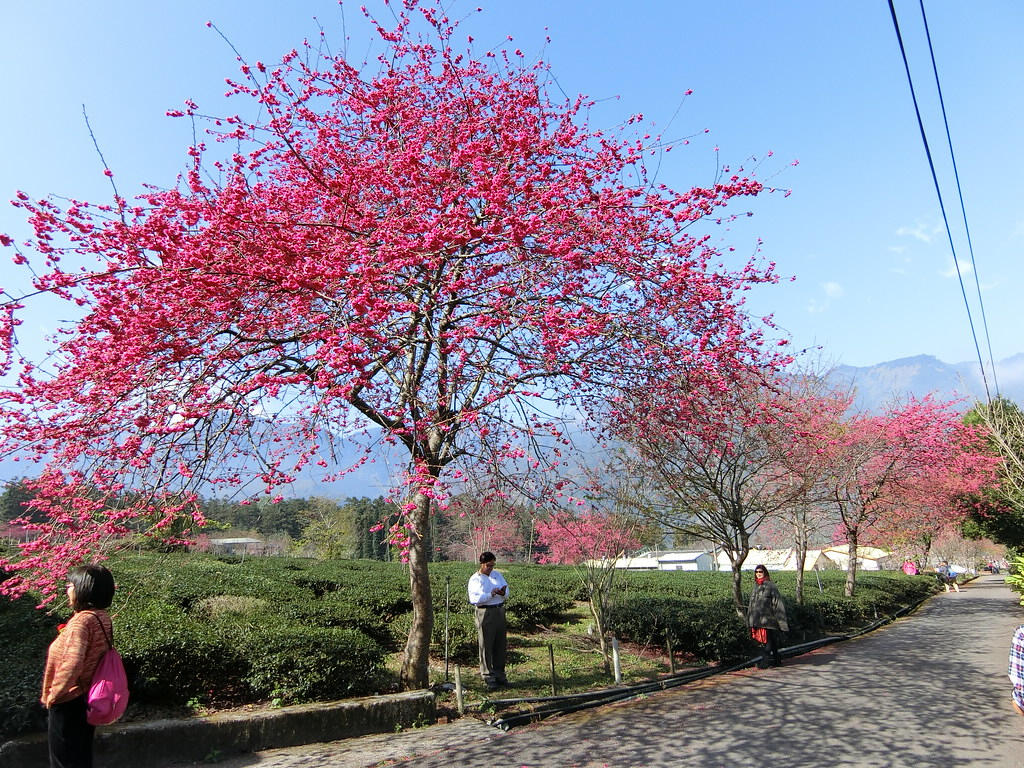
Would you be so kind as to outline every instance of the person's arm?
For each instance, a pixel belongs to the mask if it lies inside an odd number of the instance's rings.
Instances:
[[[58,649],[59,654],[48,689],[44,693],[43,703],[48,709],[55,704],[70,700],[84,693],[79,683],[89,643],[89,633],[84,621],[70,621],[64,631],[65,635]]]
[[[475,573],[470,579],[468,585],[468,599],[471,604],[478,607],[482,604],[486,604],[490,600],[491,596],[489,589],[485,584],[485,581],[479,573]]]
[[[492,572],[492,578],[496,575],[498,579],[495,580],[499,582],[498,587],[502,590],[500,594],[506,600],[508,599],[509,593],[508,583],[500,572]]]
[[[776,619],[779,625],[780,630],[784,632],[789,632],[788,619],[786,612],[785,605],[780,592],[776,587],[774,591],[773,600]]]

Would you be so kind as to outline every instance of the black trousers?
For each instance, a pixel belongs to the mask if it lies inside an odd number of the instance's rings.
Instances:
[[[51,768],[92,768],[93,764],[92,750],[95,727],[87,723],[86,716],[86,701],[84,695],[70,701],[55,705],[49,709],[48,724],[48,735],[50,764]]]
[[[781,631],[766,627],[766,641],[763,645],[764,653],[764,657],[761,662],[762,666],[766,666],[770,663],[776,665],[781,664],[781,656],[780,652],[781,644]]]

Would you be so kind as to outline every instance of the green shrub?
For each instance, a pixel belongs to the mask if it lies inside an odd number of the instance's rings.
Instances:
[[[565,593],[552,591],[543,585],[520,579],[514,586],[510,584],[509,597],[507,604],[507,619],[509,628],[517,631],[532,630],[539,626],[549,625],[561,618],[574,603],[573,596]]]
[[[383,650],[372,640],[357,630],[332,628],[282,626],[266,627],[268,631],[249,637],[242,650],[250,665],[245,680],[256,695],[279,699],[283,703],[336,699],[370,693],[375,690],[383,663]]]
[[[0,597],[0,645],[4,650],[6,663],[0,665],[0,742],[26,732],[45,729],[46,713],[39,700],[47,650],[50,643],[57,635],[58,618],[35,608],[35,601],[28,596],[15,601]]]
[[[646,645],[665,646],[667,635],[671,635],[673,649],[690,655],[698,662],[727,663],[749,657],[753,648],[745,622],[737,615],[731,599],[701,599],[657,597],[649,600],[633,600],[618,606],[612,615],[610,623],[612,632],[622,639]]]
[[[449,658],[469,663],[477,658],[478,646],[477,631],[472,611],[449,614],[448,637]],[[445,646],[445,628],[443,612],[436,612],[434,619],[434,623],[431,635],[431,655],[438,659],[443,657]],[[412,613],[405,613],[392,620],[389,627],[393,642],[397,645],[405,645],[412,622]]]
[[[230,644],[226,644],[216,630],[216,622],[196,619],[175,606],[153,601],[145,604],[138,610],[124,610],[115,621],[116,641],[129,675],[134,695],[142,699],[184,702],[197,697],[203,700],[234,701],[246,700],[241,678],[246,670],[244,661]],[[231,614],[219,614],[219,621]]]
[[[346,595],[338,592],[332,592],[324,595],[321,599],[291,602],[278,607],[277,611],[281,617],[294,621],[300,625],[327,628],[342,628],[358,630],[384,647],[393,647],[393,640],[386,617],[353,600]]]

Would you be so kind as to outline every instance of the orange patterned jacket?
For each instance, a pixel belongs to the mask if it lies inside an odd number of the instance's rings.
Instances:
[[[109,648],[107,637],[112,637],[112,621],[106,610],[89,610],[74,613],[64,629],[49,646],[42,688],[41,701],[46,708],[74,699],[87,693],[94,673],[103,655]]]

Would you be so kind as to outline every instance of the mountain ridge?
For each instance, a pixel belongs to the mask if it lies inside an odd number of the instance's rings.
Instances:
[[[910,396],[921,398],[929,394],[942,401],[961,401],[964,411],[976,401],[986,399],[986,381],[977,362],[947,363],[930,354],[921,354],[864,366],[836,365],[826,376],[834,386],[851,387],[855,390],[854,406],[860,410],[879,411],[894,403],[903,402]],[[996,363],[994,377],[991,370],[985,371],[989,394],[994,397],[998,394],[1019,402],[1024,396],[1024,353],[1017,353]]]

